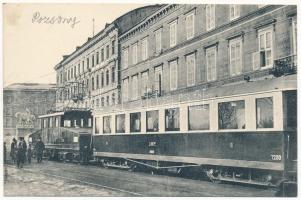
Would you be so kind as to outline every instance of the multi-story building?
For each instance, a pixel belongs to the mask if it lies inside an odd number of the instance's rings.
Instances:
[[[13,137],[23,137],[39,129],[40,125],[37,119],[39,115],[47,113],[51,108],[55,110],[55,84],[46,84],[24,83],[16,83],[8,86],[4,88],[3,97],[4,106],[3,107],[3,125],[4,139],[7,143]]]
[[[104,29],[91,38],[88,38],[87,42],[81,46],[76,48],[76,50],[67,56],[63,56],[63,60],[54,67],[57,73],[57,84],[59,88],[57,91],[57,109],[60,110],[68,107],[71,108],[82,108],[95,109],[107,106],[118,104],[120,97],[119,74],[119,62],[120,58],[118,40],[119,35],[124,33],[144,19],[152,13],[160,8],[162,5],[154,5],[136,9],[118,18],[111,23],[106,25]]]
[[[121,54],[121,75],[123,103],[130,102],[135,106],[135,101],[140,104],[151,96],[161,96],[157,100],[162,100],[166,97],[178,98],[186,92],[200,90],[204,92],[207,88],[244,80],[247,76],[251,79],[265,78],[270,75],[270,70],[278,59],[296,59],[296,6],[282,5],[225,5],[166,5],[126,32],[119,35]]]

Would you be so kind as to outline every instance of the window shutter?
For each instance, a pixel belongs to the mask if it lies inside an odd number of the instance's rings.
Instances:
[[[255,52],[252,54],[253,62],[253,70],[258,70],[260,67],[260,56],[259,52]]]

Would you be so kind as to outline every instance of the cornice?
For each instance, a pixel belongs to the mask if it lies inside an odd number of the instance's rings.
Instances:
[[[124,35],[119,36],[119,40],[120,42],[125,40],[135,35],[136,33],[141,32],[148,28],[152,25],[154,24],[162,18],[167,15],[171,12],[175,10],[181,6],[180,4],[169,4],[150,16],[142,22],[131,29],[123,34]]]

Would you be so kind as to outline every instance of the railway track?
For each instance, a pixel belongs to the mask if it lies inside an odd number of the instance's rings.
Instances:
[[[43,165],[47,165],[47,168],[40,165],[32,165],[34,167],[22,169],[25,171],[31,173],[40,173],[49,176],[94,187],[104,188],[123,193],[127,196],[196,196],[200,197],[235,196],[272,196],[272,192],[269,190],[264,190],[256,188],[250,188],[238,185],[222,184],[217,185],[204,181],[193,180],[181,178],[158,175],[153,175],[142,173],[135,173],[121,170],[100,168],[95,166],[83,166],[79,165],[53,162],[46,161]]]

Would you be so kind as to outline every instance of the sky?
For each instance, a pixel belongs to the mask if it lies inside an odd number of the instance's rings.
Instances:
[[[93,33],[93,17],[95,34],[103,29],[106,23],[110,23],[120,16],[136,8],[146,6],[143,4],[75,4],[12,4],[10,3],[3,6],[3,87],[13,83],[55,83],[55,73],[54,66],[61,61],[63,55],[67,55],[74,51],[76,47],[82,45]],[[53,24],[39,23],[40,17],[53,17],[57,20]],[[58,23],[58,17],[73,19],[68,23]]]

